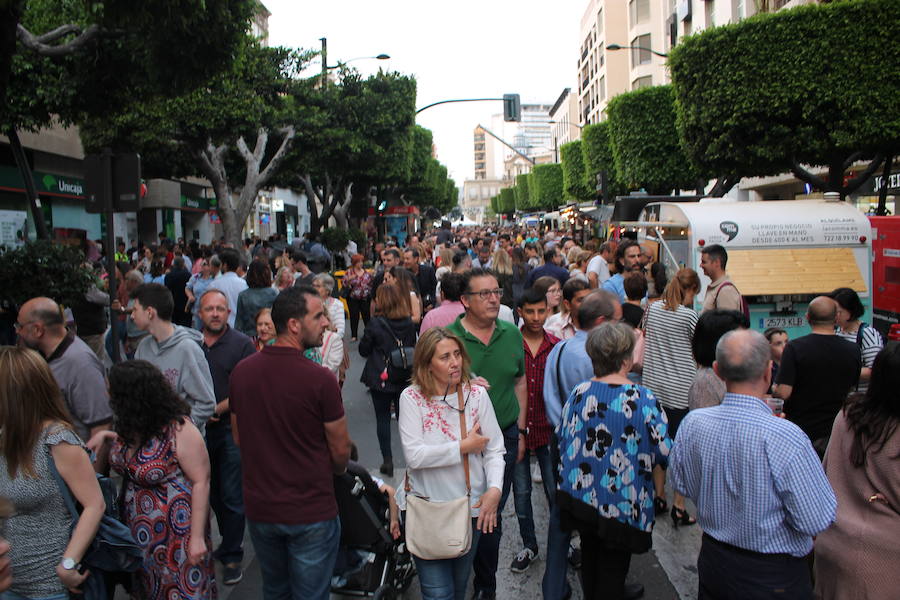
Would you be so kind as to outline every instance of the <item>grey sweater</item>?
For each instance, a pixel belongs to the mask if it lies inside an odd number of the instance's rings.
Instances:
[[[212,379],[209,367],[201,346],[202,334],[193,329],[175,325],[173,335],[160,343],[151,335],[146,336],[138,345],[135,355],[135,359],[145,360],[155,365],[163,374],[175,390],[191,406],[191,419],[203,434],[208,419],[213,415],[216,404]]]

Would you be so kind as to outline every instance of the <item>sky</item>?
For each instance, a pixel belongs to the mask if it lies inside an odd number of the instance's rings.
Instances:
[[[576,89],[580,20],[589,0],[458,0],[449,3],[432,0],[383,0],[377,3],[360,0],[324,0],[317,2],[293,0],[262,0],[272,14],[269,20],[269,45],[319,50],[322,36],[327,38],[328,64],[380,54],[390,54],[391,60],[357,60],[351,64],[364,75],[375,73],[379,67],[416,76],[418,87],[417,108],[445,99],[489,97],[501,98],[504,93],[519,93],[523,103],[553,104],[565,87]],[[473,177],[473,129],[480,123],[490,128],[491,115],[503,112],[501,102],[453,103],[431,108],[418,115],[417,124],[432,130],[438,158],[447,168],[461,190],[463,180]]]

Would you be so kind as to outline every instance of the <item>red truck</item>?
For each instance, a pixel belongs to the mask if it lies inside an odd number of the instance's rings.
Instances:
[[[871,216],[873,240],[872,249],[873,259],[873,326],[887,339],[900,340],[900,216]]]

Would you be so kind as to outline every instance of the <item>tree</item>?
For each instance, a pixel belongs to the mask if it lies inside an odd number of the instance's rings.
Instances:
[[[581,147],[586,184],[595,189],[598,179],[598,175],[601,175],[605,183],[604,200],[627,194],[629,188],[618,181],[616,175],[615,164],[609,138],[609,120],[598,123],[585,126],[582,131]]]
[[[0,254],[0,299],[18,307],[29,299],[39,296],[47,296],[64,305],[70,305],[78,300],[82,300],[89,287],[95,280],[89,269],[80,267],[84,262],[84,255],[80,249],[68,245],[56,244],[43,239]]]
[[[530,175],[528,185],[532,208],[553,211],[563,204],[563,177],[561,164],[556,163],[535,165]]]
[[[512,188],[502,188],[499,193],[498,200],[498,213],[502,214],[511,215],[516,211],[514,191]]]
[[[879,165],[885,155],[896,153],[900,144],[900,80],[893,65],[900,64],[900,52],[895,15],[898,8],[897,0],[868,0],[864,2],[838,2],[810,5],[749,18],[736,24],[710,29],[685,40],[670,52],[669,63],[676,100],[679,129],[687,155],[704,171],[744,176],[773,175],[790,169],[798,178],[821,190],[849,194],[860,186]],[[845,182],[845,171],[859,159],[872,159],[867,170]],[[824,178],[813,174],[806,165],[825,166],[828,172]]]
[[[645,88],[621,94],[613,98],[608,105],[609,137],[618,179],[633,188],[644,188],[648,193],[663,195],[682,189],[691,189],[697,186],[700,175],[690,164],[682,150],[675,125],[675,114],[672,89],[670,85]]]
[[[566,198],[576,202],[593,200],[595,196],[595,185],[589,185],[585,173],[585,166],[581,141],[577,140],[560,146],[560,153],[563,176],[563,185]]]
[[[148,175],[165,177],[200,173],[209,180],[214,190],[226,240],[239,247],[244,222],[252,209],[259,191],[272,179],[292,144],[296,133],[295,124],[305,116],[304,98],[311,93],[311,81],[295,78],[311,54],[280,48],[267,48],[246,37],[230,70],[208,80],[204,86],[172,99],[159,98],[136,102],[120,113],[86,121],[82,127],[82,138],[88,151],[104,147],[119,149],[134,149],[141,153]],[[236,200],[232,191],[239,192]]]
[[[521,174],[516,176],[515,195],[515,206],[517,211],[524,212],[532,208],[529,190],[529,174]]]

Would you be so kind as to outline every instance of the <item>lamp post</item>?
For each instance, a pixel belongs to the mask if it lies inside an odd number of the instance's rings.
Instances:
[[[652,49],[640,46],[623,45],[615,44],[607,44],[606,49],[611,51],[615,51],[623,49],[633,49],[642,50],[646,51],[663,58],[667,58],[668,54],[659,52]]]
[[[337,68],[342,64],[346,64],[353,61],[365,59],[386,60],[391,58],[388,54],[383,53],[373,56],[369,56],[357,57],[346,61],[340,62],[336,65],[329,66],[327,63],[327,37],[320,38],[321,46],[321,64],[322,68],[321,72],[322,84],[323,88],[327,83],[327,76],[328,70]]]

